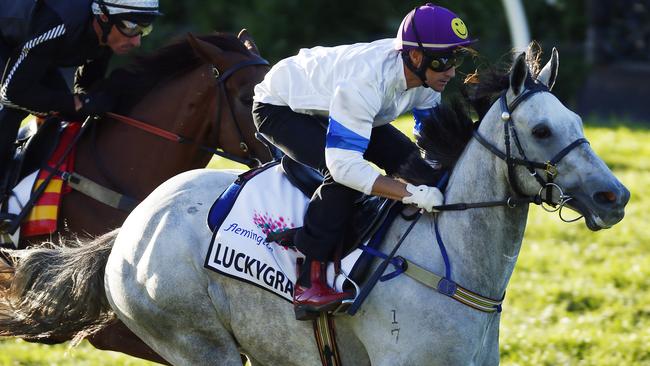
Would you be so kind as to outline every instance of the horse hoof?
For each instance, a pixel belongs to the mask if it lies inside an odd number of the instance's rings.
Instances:
[[[296,320],[312,320],[317,318],[319,314],[318,312],[311,311],[304,308],[299,307],[294,309],[295,315]]]

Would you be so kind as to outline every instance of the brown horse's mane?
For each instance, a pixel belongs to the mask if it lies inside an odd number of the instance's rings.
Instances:
[[[186,37],[181,37],[154,52],[136,57],[131,64],[115,69],[102,86],[118,99],[116,111],[120,113],[126,113],[145,95],[158,84],[181,76],[194,69],[205,62],[197,56]],[[235,35],[228,33],[215,33],[197,36],[197,38],[215,45],[225,51],[240,53],[247,56],[251,54],[241,41]]]

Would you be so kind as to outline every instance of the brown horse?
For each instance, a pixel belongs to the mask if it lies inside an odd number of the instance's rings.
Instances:
[[[154,128],[138,128],[115,115],[91,123],[78,142],[74,169],[76,173],[101,186],[137,200],[142,200],[160,184],[169,178],[184,171],[205,167],[213,155],[214,147],[251,166],[271,160],[271,155],[266,147],[256,139],[251,110],[254,86],[262,80],[269,69],[268,62],[261,58],[253,40],[244,29],[238,36],[220,34],[198,37],[188,35],[187,39],[172,44],[151,55],[136,60],[134,65],[114,72],[108,80],[108,87],[119,85],[121,97],[117,111]],[[74,239],[78,236],[97,236],[120,226],[128,213],[109,206],[83,193],[74,190],[64,196],[59,212],[59,231],[53,234],[55,238]],[[90,342],[99,349],[120,351],[134,356],[163,363],[165,362],[118,321],[114,325],[90,338]],[[20,246],[24,247],[43,242],[52,237],[31,237],[21,240]]]

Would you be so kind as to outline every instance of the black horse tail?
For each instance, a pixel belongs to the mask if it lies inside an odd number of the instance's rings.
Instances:
[[[104,274],[106,264],[118,231],[114,230],[88,243],[65,244],[69,246],[47,244],[47,246],[17,251],[4,251],[11,259],[12,268],[0,270],[6,276],[11,273],[9,281],[3,281],[4,288],[0,289],[0,336],[19,337],[34,341],[57,342],[72,340],[74,344],[102,329],[106,325],[116,318],[108,302],[104,288]]]
[[[451,100],[449,104],[443,103],[434,108],[430,116],[421,121],[421,128],[416,137],[416,143],[425,152],[425,158],[429,160],[434,160],[441,164],[443,168],[452,169],[472,136],[474,125],[472,120],[463,101],[459,97]]]

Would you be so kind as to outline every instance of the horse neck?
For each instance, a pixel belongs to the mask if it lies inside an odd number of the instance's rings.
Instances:
[[[143,114],[143,120],[150,120],[150,123],[164,129],[206,144],[210,143],[208,136],[212,129],[212,122],[216,119],[215,106],[217,95],[216,83],[211,68],[207,65],[202,65],[187,73],[163,85],[144,99],[134,108],[133,113]]]
[[[146,195],[167,179],[184,171],[205,167],[211,158],[210,154],[199,149],[197,145],[174,142],[156,135],[116,121],[103,121],[91,148],[96,150],[105,167],[105,172],[96,175],[103,176],[107,171],[110,179],[118,188],[137,196]],[[163,84],[146,95],[129,113],[130,117],[167,131],[183,136],[206,145],[211,131],[211,121],[215,119],[214,107],[215,93],[214,83],[208,68],[204,65],[184,75]]]
[[[515,265],[521,245],[527,218],[528,206],[524,205],[516,208],[498,207],[469,209],[464,211],[450,211],[439,214],[439,228],[450,259],[452,271],[452,279],[467,288],[493,298],[498,298],[503,295]],[[507,170],[505,163],[472,138],[459,160],[450,179],[445,195],[445,203],[463,202],[468,203],[502,200],[512,195],[507,179]],[[498,120],[498,108],[493,108],[486,116],[479,131],[484,137],[498,146],[502,146],[503,136],[503,127],[499,122],[485,123]]]

